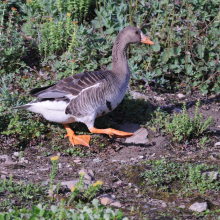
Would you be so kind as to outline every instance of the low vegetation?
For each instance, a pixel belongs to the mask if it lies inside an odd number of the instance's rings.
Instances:
[[[26,0],[9,0],[0,2],[0,141],[2,151],[13,149],[21,152],[31,146],[44,147],[44,143],[50,146],[50,150],[43,151],[45,157],[56,151],[69,156],[89,157],[94,151],[70,147],[68,142],[62,142],[65,132],[63,128],[56,124],[50,123],[39,115],[28,112],[13,110],[12,107],[24,104],[31,101],[28,91],[32,88],[50,85],[66,77],[80,72],[111,68],[111,49],[117,33],[126,26],[131,25],[141,28],[155,44],[152,48],[145,45],[129,46],[128,50],[129,64],[131,72],[131,88],[146,94],[150,92],[173,92],[180,91],[186,94],[191,94],[196,91],[204,95],[220,94],[220,13],[219,8],[220,0],[185,0],[181,1],[125,0],[121,1],[117,0]],[[72,191],[67,199],[58,202],[54,200],[58,193],[52,191],[58,162],[54,159],[49,185],[37,185],[30,183],[14,181],[12,177],[8,180],[0,180],[0,194],[4,194],[4,199],[0,201],[1,211],[0,215],[1,219],[69,219],[73,218],[96,219],[125,219],[121,210],[114,210],[100,205],[97,200],[92,200],[98,194],[102,184],[90,185],[87,191],[83,191],[83,175],[80,176],[80,183]],[[188,150],[191,145],[201,149],[206,149],[210,140],[209,129],[213,122],[213,117],[205,118],[199,112],[202,101],[193,102],[195,109],[193,117],[187,113],[188,104],[184,102],[178,103],[183,111],[169,113],[159,109],[155,111],[150,101],[146,102],[140,99],[134,100],[129,93],[117,109],[106,116],[97,120],[97,124],[100,128],[109,126],[117,128],[117,124],[125,122],[137,123],[146,127],[154,133],[164,134],[168,141],[166,147],[177,153]],[[172,162],[163,159],[150,161],[150,170],[143,172],[142,176],[148,189],[155,187],[161,192],[177,194],[181,196],[191,196],[197,193],[205,194],[209,190],[219,193],[219,182],[211,176],[207,179],[205,172],[219,171],[218,166],[190,162],[186,163]],[[106,147],[110,142],[100,142],[100,137],[93,137],[90,144],[102,149]],[[74,125],[78,134],[89,133],[83,124]],[[48,197],[48,189],[52,194],[52,199]],[[80,199],[89,203],[80,203]],[[19,205],[12,202],[19,200]],[[74,202],[75,208],[70,207]]]

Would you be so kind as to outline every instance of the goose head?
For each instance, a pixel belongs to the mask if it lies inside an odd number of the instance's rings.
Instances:
[[[132,43],[141,43],[139,42],[146,44],[154,45],[154,43],[145,36],[141,30],[137,28],[132,26],[129,26],[125,28],[118,34],[119,39],[124,42],[125,45]]]

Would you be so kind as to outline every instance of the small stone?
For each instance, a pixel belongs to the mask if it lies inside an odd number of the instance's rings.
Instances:
[[[185,205],[181,205],[178,207],[184,209],[185,207]]]
[[[40,159],[41,159],[41,156],[38,156],[35,158]]]
[[[58,163],[58,168],[60,169],[64,168],[63,167],[61,163]]]
[[[20,159],[20,163],[28,163],[28,160],[24,160],[26,159],[23,157]]]
[[[123,207],[122,206],[120,202],[118,201],[114,201],[116,202],[112,202],[111,205],[112,206],[119,208]]]
[[[14,152],[14,154],[13,155],[17,157],[19,157],[19,152]]]
[[[213,174],[213,180],[217,180],[218,176],[218,172],[213,172],[215,171],[211,172],[204,172],[205,175],[206,173],[206,179],[209,180],[210,180],[210,178]]]
[[[150,143],[147,137],[148,136],[148,132],[147,129],[143,128],[141,128],[139,124],[129,123],[125,123],[122,125],[120,125],[120,130],[123,131],[127,132],[134,133],[134,135],[130,137],[126,138],[125,143],[144,144]]]
[[[182,112],[182,109],[178,108],[175,108],[171,111],[176,113],[177,113],[177,114]]]
[[[203,202],[201,203],[197,202],[193,204],[188,208],[193,211],[201,212],[205,211],[208,207],[208,206],[207,202]]]
[[[135,91],[130,91],[130,93],[133,97],[133,99],[144,99],[146,101],[149,99],[148,96],[145,95]]]
[[[178,93],[177,96],[179,99],[184,99],[186,96],[180,93]]]
[[[79,159],[77,159],[72,161],[75,163],[80,163],[82,161]]]
[[[121,163],[127,163],[127,161],[123,160],[121,160]]]
[[[157,101],[163,101],[165,99],[162,97],[154,96],[153,98]]]
[[[116,201],[110,196],[106,194],[105,195],[99,196],[98,199],[99,199],[101,204],[106,205],[108,205]]]
[[[142,155],[138,157],[141,159],[145,159],[146,157]]]
[[[69,181],[65,181],[61,182],[61,186],[66,186],[71,190],[78,182],[78,180],[73,180]]]
[[[216,142],[214,146],[216,147],[220,147],[220,142],[217,142],[217,144]]]
[[[164,202],[163,201],[161,205],[163,208],[167,207],[167,204]]]
[[[6,175],[1,175],[1,179],[3,180],[6,179]]]
[[[88,170],[84,168],[83,168],[77,173],[81,174],[79,173],[84,173],[84,177],[85,179],[90,181],[94,179],[94,172],[90,169]]]
[[[217,160],[212,154],[210,157],[211,160],[216,161]]]
[[[138,188],[133,189],[137,192],[138,192]]]
[[[97,163],[102,162],[102,160],[98,158],[95,158],[94,160],[93,158],[93,162]]]
[[[7,155],[0,155],[0,160],[6,160],[4,161],[10,160],[10,157]]]

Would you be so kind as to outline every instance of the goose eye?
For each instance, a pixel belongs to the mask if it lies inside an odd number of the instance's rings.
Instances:
[[[138,30],[137,32],[136,30],[135,34],[139,34]]]

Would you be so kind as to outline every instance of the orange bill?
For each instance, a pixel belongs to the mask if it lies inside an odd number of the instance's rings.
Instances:
[[[141,43],[147,44],[154,45],[154,42],[153,42],[146,37],[147,36],[142,33],[141,34]]]

